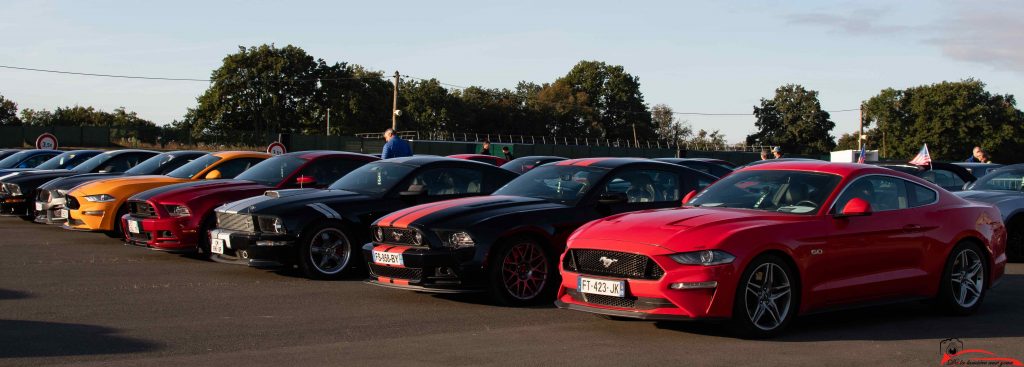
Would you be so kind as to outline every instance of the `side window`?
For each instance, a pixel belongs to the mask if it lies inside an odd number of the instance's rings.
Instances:
[[[678,201],[682,198],[679,189],[679,177],[675,172],[649,169],[628,169],[616,173],[604,186],[602,193],[625,193],[629,203],[637,203]]]
[[[216,167],[215,169],[221,171],[221,179],[228,179],[233,178],[264,159],[258,158],[239,158],[224,163]]]
[[[133,167],[149,156],[137,154],[127,153],[125,154],[121,154],[109,160],[99,167],[99,169],[108,172],[123,172]]]
[[[40,154],[29,158],[24,161],[21,165],[27,168],[35,167],[50,159],[56,155],[44,154]]]
[[[847,186],[843,194],[837,201],[834,210],[839,211],[845,206],[847,202],[853,198],[861,198],[869,203],[873,211],[885,211],[890,210],[905,209],[909,207],[909,203],[905,181],[894,177],[873,175],[859,178]]]
[[[461,168],[434,168],[422,172],[413,178],[409,188],[418,185],[426,189],[428,196],[436,196],[474,194],[481,193],[483,181],[483,174],[481,171]]]
[[[907,181],[908,191],[912,194],[911,196],[910,207],[917,207],[930,204],[936,201],[937,197],[937,193],[934,191],[918,184]]]
[[[334,159],[321,159],[304,167],[300,175],[314,178],[317,186],[324,186],[329,185],[340,178],[355,169],[363,165],[368,162]]]
[[[943,187],[962,186],[965,182],[952,172],[941,170],[930,170],[922,173],[921,177],[928,181]]]

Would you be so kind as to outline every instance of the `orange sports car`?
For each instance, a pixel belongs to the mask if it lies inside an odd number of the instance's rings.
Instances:
[[[58,214],[66,214],[67,221],[63,228],[72,230],[101,231],[113,237],[122,237],[122,232],[120,217],[128,212],[126,203],[128,198],[143,191],[173,184],[205,179],[227,179],[232,178],[261,161],[272,156],[266,153],[242,151],[225,151],[210,154],[200,157],[164,175],[121,177],[94,181],[77,187],[67,194],[66,211]]]

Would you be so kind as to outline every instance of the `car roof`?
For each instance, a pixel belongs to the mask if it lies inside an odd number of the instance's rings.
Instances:
[[[476,154],[455,154],[453,155],[449,155],[446,157],[462,159],[481,158],[500,158],[495,156],[490,155]]]
[[[159,152],[154,151],[150,150],[134,149],[121,149],[117,150],[113,150],[104,152],[105,153],[119,154],[132,153],[150,153],[159,154]]]
[[[812,160],[794,160],[790,161],[769,162],[746,167],[737,171],[766,170],[793,170],[834,174],[842,176],[848,176],[861,173],[879,173],[890,174],[897,171],[879,166],[869,164],[833,162]]]
[[[465,159],[447,157],[432,155],[414,155],[412,156],[395,158],[391,158],[381,161],[384,162],[390,162],[416,166],[420,166],[437,162],[471,162],[477,164],[482,164],[487,166],[494,167],[493,165],[488,164]]]
[[[518,157],[512,160],[566,160],[569,158],[557,156],[541,156],[537,155],[535,156],[528,156]]]
[[[669,164],[665,162],[661,162],[645,158],[626,158],[604,157],[597,157],[593,158],[584,158],[564,160],[552,164],[566,167],[568,165],[577,166],[585,166],[611,169],[619,167],[624,165],[638,163],[646,163]]]
[[[308,150],[306,151],[299,151],[282,154],[282,156],[295,156],[300,158],[311,159],[328,156],[343,156],[351,158],[361,158],[367,160],[378,160],[379,158],[371,155],[346,151],[326,150]]]
[[[228,158],[251,157],[260,157],[264,158],[272,156],[268,153],[249,151],[218,151],[220,152],[209,153],[212,155],[223,158]]]

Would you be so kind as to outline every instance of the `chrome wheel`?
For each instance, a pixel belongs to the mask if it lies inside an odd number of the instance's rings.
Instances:
[[[351,246],[347,237],[341,230],[334,228],[323,228],[311,238],[309,245],[309,255],[310,264],[314,266],[317,271],[324,274],[329,275],[337,274],[347,267],[351,256]]]
[[[960,251],[956,256],[952,265],[950,276],[950,289],[955,302],[961,307],[965,308],[969,308],[973,306],[980,300],[984,287],[984,281],[985,277],[983,271],[985,267],[979,254],[972,249],[967,248]]]
[[[771,262],[767,262],[759,266],[752,272],[746,282],[744,294],[744,300],[748,318],[753,325],[764,331],[771,331],[781,326],[789,314],[792,302],[792,292],[790,279],[785,270],[779,265]]]
[[[543,250],[537,244],[528,242],[515,244],[506,255],[502,262],[502,271],[503,285],[510,295],[520,300],[531,300],[538,296],[545,288],[548,278],[548,261]]]

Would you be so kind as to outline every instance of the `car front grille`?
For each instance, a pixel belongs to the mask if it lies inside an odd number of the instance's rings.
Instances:
[[[127,232],[131,240],[142,242],[149,242],[151,239],[151,234],[148,232],[137,233],[133,233],[126,231]]]
[[[49,201],[50,195],[50,191],[48,190],[44,190],[40,189],[42,190],[38,190],[36,201],[38,202],[42,202],[44,203]]]
[[[371,275],[377,277],[385,277],[398,279],[417,280],[422,279],[422,269],[418,268],[405,268],[384,266],[373,263],[369,263]]]
[[[631,309],[636,307],[637,298],[617,297],[604,295],[588,294],[582,294],[582,301],[588,303],[621,308],[627,308]]]
[[[255,225],[252,215],[218,212],[216,212],[216,215],[218,223],[218,228],[229,230],[240,231],[252,233],[255,233]]]
[[[136,217],[145,218],[153,218],[157,217],[155,209],[152,205],[147,202],[139,201],[129,201],[129,210],[132,215]]]
[[[583,249],[572,249],[564,256],[563,267],[568,270],[582,274],[618,277],[632,279],[657,280],[664,275],[664,270],[648,257],[643,255],[612,251]]]
[[[380,243],[399,245],[418,246],[422,246],[422,242],[418,244],[415,238],[417,231],[414,229],[386,227],[376,227],[372,230],[374,231],[374,236],[376,236],[376,231],[380,230],[383,234]]]

